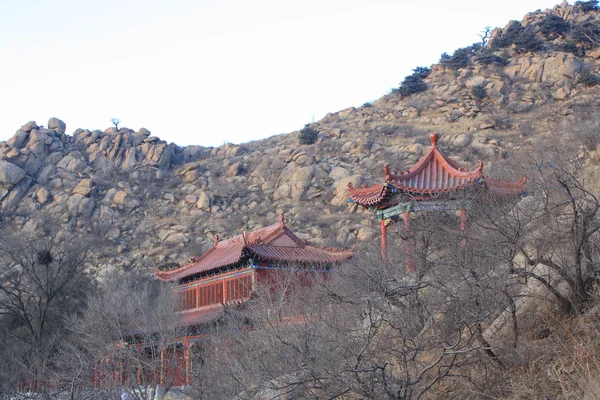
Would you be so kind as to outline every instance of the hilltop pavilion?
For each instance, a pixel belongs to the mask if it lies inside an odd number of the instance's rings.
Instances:
[[[387,248],[387,226],[401,216],[406,229],[410,234],[410,217],[412,212],[439,211],[452,211],[460,213],[460,227],[464,231],[467,215],[466,210],[471,206],[468,194],[487,193],[498,198],[513,198],[524,194],[526,179],[525,175],[518,181],[505,181],[489,178],[483,171],[483,162],[479,161],[476,169],[469,170],[461,167],[440,150],[437,145],[439,135],[433,132],[430,136],[431,146],[428,152],[411,168],[405,171],[391,173],[387,165],[384,167],[385,179],[382,184],[375,184],[370,187],[354,188],[352,184],[348,185],[350,201],[375,212],[381,224],[382,257],[386,258]],[[407,271],[414,272],[413,258],[407,256]],[[409,239],[406,244],[408,255],[412,252],[412,243]]]

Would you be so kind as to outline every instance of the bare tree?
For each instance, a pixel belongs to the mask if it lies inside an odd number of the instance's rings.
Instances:
[[[212,335],[207,335],[204,346],[205,364],[195,363],[196,379],[192,386],[196,398],[275,398],[285,396],[307,398],[343,398],[351,395],[359,398],[410,399],[423,398],[438,382],[452,376],[475,364],[484,366],[501,362],[493,347],[484,339],[482,332],[492,318],[506,307],[503,295],[496,284],[502,278],[488,269],[469,275],[468,270],[475,270],[475,265],[464,266],[461,237],[457,236],[455,240],[447,241],[446,255],[456,253],[451,262],[431,264],[437,259],[430,254],[429,269],[416,279],[405,271],[406,253],[390,251],[388,262],[383,262],[377,250],[364,248],[359,259],[343,265],[325,277],[315,272],[291,273],[284,271],[266,285],[258,288],[255,299],[237,310],[215,327]]]
[[[552,294],[551,300],[556,302],[557,307],[568,313],[576,313],[584,309],[591,298],[592,287],[598,282],[599,267],[598,244],[598,231],[600,227],[600,208],[597,196],[593,188],[593,169],[589,161],[589,137],[575,127],[576,132],[555,133],[546,140],[538,141],[536,147],[523,154],[521,165],[528,173],[529,196],[514,207],[502,214],[500,218],[480,218],[481,228],[494,233],[496,243],[493,247],[503,256],[509,272],[534,282]]]
[[[179,326],[179,316],[174,313],[175,307],[171,288],[138,275],[133,271],[128,273],[109,276],[99,289],[90,296],[85,314],[70,326],[76,337],[73,345],[72,358],[81,356],[84,360],[82,363],[87,371],[82,387],[99,395],[103,394],[108,398],[120,390],[126,390],[135,400],[144,400],[162,398],[173,386],[181,375],[186,373],[186,364],[181,362],[181,338],[185,337],[185,330]]]
[[[67,316],[82,309],[89,281],[84,271],[91,246],[86,237],[60,230],[59,224],[49,218],[42,218],[29,224],[18,232],[3,231],[0,237],[0,273],[2,280],[0,287],[0,325],[3,368],[0,369],[0,379],[11,391],[21,386],[39,393],[48,398],[50,390],[58,384],[55,373],[55,364],[59,348],[66,335],[63,322]]]

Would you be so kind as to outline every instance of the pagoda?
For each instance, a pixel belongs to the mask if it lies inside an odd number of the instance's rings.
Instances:
[[[333,265],[353,257],[353,251],[317,247],[309,244],[294,234],[285,223],[283,214],[278,223],[252,232],[245,232],[232,238],[222,241],[216,236],[213,246],[201,256],[192,258],[190,262],[178,268],[165,271],[155,271],[156,279],[176,284],[175,292],[178,298],[177,304],[182,324],[187,326],[202,322],[217,314],[225,305],[243,302],[249,299],[258,283],[269,282],[270,276],[280,270],[304,273],[317,272],[328,272]]]
[[[395,221],[402,217],[406,230],[410,234],[410,217],[412,212],[441,211],[459,212],[461,230],[465,229],[467,211],[471,202],[466,194],[488,193],[493,197],[514,198],[524,194],[526,179],[525,175],[517,182],[489,178],[483,171],[483,162],[479,160],[477,168],[470,170],[461,167],[440,150],[437,145],[439,137],[437,133],[430,134],[431,148],[411,169],[399,172],[390,172],[388,165],[384,167],[385,179],[382,184],[375,184],[370,187],[354,188],[352,184],[348,185],[350,201],[375,212],[381,223],[382,256],[385,260],[387,249],[387,233],[386,228],[390,222]],[[407,270],[413,273],[414,267],[411,255],[413,245],[409,239],[406,244],[407,248]]]
[[[95,388],[104,387],[112,382],[127,386],[136,381],[138,386],[148,382],[177,387],[192,384],[192,355],[194,343],[200,342],[207,333],[205,328],[211,323],[217,322],[228,306],[238,306],[250,299],[259,284],[270,285],[276,282],[278,273],[292,274],[293,282],[308,287],[312,282],[311,275],[329,273],[333,266],[353,257],[355,251],[325,248],[311,245],[294,234],[286,224],[282,214],[278,223],[250,232],[246,232],[226,240],[221,240],[216,236],[212,247],[201,256],[193,258],[183,266],[168,270],[157,270],[154,274],[156,279],[173,284],[177,318],[175,323],[177,327],[186,328],[185,336],[170,341],[167,346],[160,345],[160,366],[152,368],[139,361],[137,367],[124,368],[123,361],[117,357],[107,359],[94,367],[92,381]],[[129,341],[117,344],[120,350],[152,355],[153,342],[141,342],[133,331]]]

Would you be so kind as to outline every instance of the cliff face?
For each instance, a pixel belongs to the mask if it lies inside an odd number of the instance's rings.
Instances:
[[[376,240],[375,216],[347,204],[347,184],[359,185],[383,180],[383,165],[399,170],[409,168],[425,152],[430,131],[440,132],[440,146],[466,168],[475,166],[478,158],[485,162],[485,171],[503,172],[496,166],[509,162],[515,153],[531,147],[548,135],[550,125],[573,124],[586,118],[600,103],[600,86],[585,86],[581,76],[599,76],[600,50],[595,43],[579,44],[570,52],[555,51],[570,39],[566,34],[542,34],[539,27],[553,14],[577,28],[597,24],[599,13],[564,4],[549,10],[527,14],[518,28],[534,32],[546,46],[535,53],[510,46],[490,52],[506,62],[480,62],[474,55],[466,66],[456,69],[434,64],[425,80],[428,90],[406,97],[391,93],[370,104],[333,113],[312,125],[321,132],[315,144],[298,146],[297,132],[241,145],[228,144],[218,148],[179,147],[152,136],[147,129],[78,130],[67,136],[65,122],[52,117],[44,128],[32,121],[22,126],[9,141],[0,142],[0,213],[3,224],[18,229],[39,213],[51,214],[68,230],[95,226],[111,244],[111,253],[99,255],[98,267],[145,267],[170,262],[182,262],[211,244],[214,233],[224,237],[273,223],[283,211],[295,231],[324,245],[350,245],[357,241]],[[487,48],[514,29],[514,23],[492,32]]]

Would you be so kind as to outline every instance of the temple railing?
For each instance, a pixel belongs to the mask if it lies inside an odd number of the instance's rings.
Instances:
[[[195,309],[218,304],[224,304],[244,300],[249,298],[253,290],[253,275],[252,270],[248,269],[243,271],[219,276],[184,285],[175,289],[176,311],[183,311]]]

